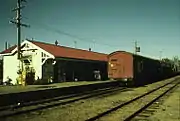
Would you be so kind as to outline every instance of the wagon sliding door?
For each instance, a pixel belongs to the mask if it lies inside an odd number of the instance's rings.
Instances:
[[[125,71],[125,66],[123,58],[120,58],[118,61],[117,68],[118,66],[118,75],[120,79],[125,78],[125,73],[126,69]]]
[[[119,79],[123,77],[125,70],[124,63],[123,65],[123,60],[121,59],[111,59],[110,64],[111,77],[116,78],[114,79]]]

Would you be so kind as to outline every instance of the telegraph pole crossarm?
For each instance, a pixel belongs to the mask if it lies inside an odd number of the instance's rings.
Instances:
[[[21,2],[26,2],[26,0],[17,0],[17,8],[16,8],[11,11],[16,11],[16,15],[17,13],[16,17],[16,21],[11,21],[13,20],[9,21],[14,24],[16,24],[17,28],[17,46],[18,56],[17,57],[20,61],[21,57],[21,47],[20,49],[21,43],[21,26],[25,27],[29,27],[31,26],[21,23],[21,18],[22,20],[21,15],[21,8],[22,10],[25,6],[20,5],[23,3]]]
[[[30,27],[30,25],[20,23],[21,26],[26,27]],[[10,22],[14,24],[19,24],[16,22],[11,20]]]

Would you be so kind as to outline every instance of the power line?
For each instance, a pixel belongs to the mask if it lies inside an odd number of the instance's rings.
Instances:
[[[96,42],[98,41],[95,42],[94,40],[88,39],[81,37],[80,37],[76,35],[71,34],[66,32],[53,27],[51,27],[47,25],[41,23],[41,25],[39,24],[37,24],[36,28],[38,26],[42,29],[49,31],[50,31],[63,35],[65,35],[72,38],[76,39],[80,41],[91,43],[95,44],[102,45],[110,47],[118,47],[119,49],[119,46],[117,45],[113,45],[101,42]],[[32,25],[31,27],[33,27]]]

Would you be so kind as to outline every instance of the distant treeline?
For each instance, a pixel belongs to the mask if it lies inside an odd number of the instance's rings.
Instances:
[[[163,58],[162,61],[169,63],[174,71],[180,71],[180,60],[178,56],[175,56],[171,59],[167,58]]]

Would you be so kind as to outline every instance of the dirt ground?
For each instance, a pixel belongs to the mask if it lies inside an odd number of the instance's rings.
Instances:
[[[174,92],[166,99],[162,105],[161,104],[159,109],[157,109],[156,113],[149,118],[150,121],[180,121],[180,87],[179,85],[178,89],[174,90],[176,91]]]

